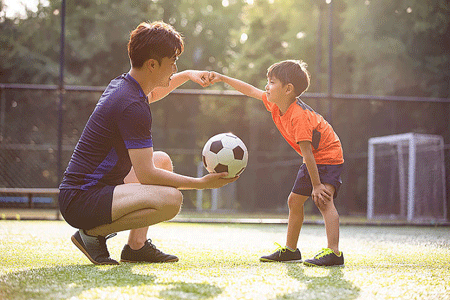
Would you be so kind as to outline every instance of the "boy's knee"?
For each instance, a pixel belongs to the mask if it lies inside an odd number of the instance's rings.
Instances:
[[[306,197],[292,193],[289,196],[287,201],[288,207],[290,210],[301,207],[304,203],[307,198],[308,197]]]
[[[295,201],[290,195],[287,200],[288,208],[290,209],[295,205]]]

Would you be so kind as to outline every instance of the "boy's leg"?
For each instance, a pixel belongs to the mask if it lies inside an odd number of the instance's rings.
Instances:
[[[328,248],[322,249],[314,258],[305,260],[304,264],[308,266],[344,266],[344,258],[343,253],[339,251],[339,216],[336,209],[334,205],[334,198],[330,201],[325,202],[325,204],[319,203],[318,207],[323,216],[324,220],[328,244]],[[332,185],[325,184],[328,190],[333,194],[335,189]]]
[[[286,242],[286,246],[292,249],[296,249],[297,247],[299,236],[302,226],[304,219],[304,204],[309,197],[290,192],[288,200],[289,213],[287,235]]]
[[[260,257],[260,261],[265,262],[301,262],[301,254],[297,246],[298,240],[304,217],[304,209],[303,211],[304,204],[308,197],[297,194],[291,192],[288,199],[289,213],[288,225],[287,234],[286,247],[281,246],[273,253],[269,255]]]
[[[318,207],[324,219],[326,234],[327,236],[328,248],[334,250],[335,254],[339,255],[339,216],[334,204],[334,200],[332,197],[332,200],[324,205],[319,205]],[[326,188],[329,190],[332,195],[334,195],[335,189],[331,184],[325,184]]]

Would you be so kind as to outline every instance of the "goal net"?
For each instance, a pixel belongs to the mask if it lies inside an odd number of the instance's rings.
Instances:
[[[445,221],[447,213],[446,200],[444,155],[444,142],[441,136],[410,133],[370,138],[368,149],[368,196],[367,219],[385,219],[406,220],[410,222],[439,221]]]

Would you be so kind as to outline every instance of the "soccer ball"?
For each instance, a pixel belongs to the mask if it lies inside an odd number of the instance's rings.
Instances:
[[[232,133],[222,133],[214,136],[209,139],[204,146],[202,153],[203,164],[210,173],[215,173],[228,172],[228,176],[225,178],[232,178],[242,173],[247,165],[248,157],[248,152],[246,147],[242,140]]]

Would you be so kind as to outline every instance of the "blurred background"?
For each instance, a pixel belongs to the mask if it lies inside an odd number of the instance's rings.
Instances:
[[[178,62],[178,69],[214,70],[243,80],[263,89],[266,82],[266,70],[272,63],[287,59],[300,59],[306,62],[312,76],[311,87],[302,99],[330,122],[339,136],[343,145],[345,162],[342,187],[336,203],[341,215],[366,216],[368,193],[368,142],[370,138],[407,133],[442,136],[443,145],[438,149],[443,155],[439,165],[445,170],[444,177],[418,183],[416,190],[442,179],[439,200],[433,195],[425,196],[423,206],[427,206],[427,197],[436,202],[442,218],[449,203],[450,151],[450,0],[334,0],[169,0],[86,0],[68,1],[63,8],[61,0],[34,1],[2,0],[0,15],[0,188],[56,188],[82,130],[104,88],[112,79],[130,70],[126,46],[130,32],[141,22],[162,20],[173,25],[185,38],[185,50]],[[232,91],[221,83],[200,91],[200,86],[189,82],[160,102],[151,105],[155,150],[164,150],[173,157],[176,173],[198,177],[205,171],[201,165],[201,149],[208,138],[220,132],[233,132],[245,142],[249,150],[249,165],[237,182],[221,191],[185,191],[184,209],[232,212],[287,212],[286,200],[302,160],[282,138],[262,104]],[[382,203],[400,203],[402,191],[382,196]],[[4,193],[0,198],[0,206],[17,204],[13,194]],[[431,164],[417,164],[413,174],[420,180]],[[397,190],[399,182],[388,180],[377,184],[389,190]],[[385,214],[406,216],[400,204],[390,208]],[[306,213],[319,214],[317,210],[309,200]],[[64,42],[61,53],[61,36]]]

